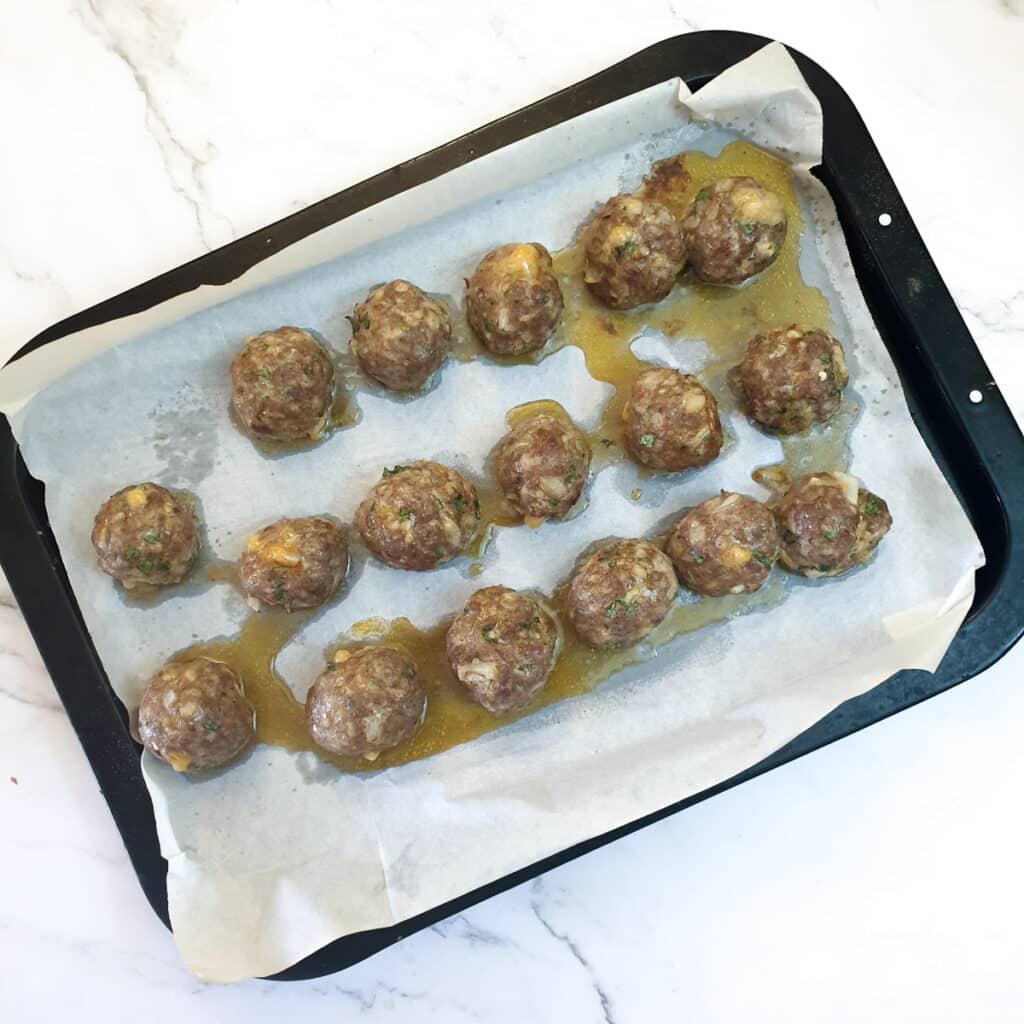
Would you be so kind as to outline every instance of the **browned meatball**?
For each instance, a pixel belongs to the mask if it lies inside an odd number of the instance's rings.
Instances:
[[[538,243],[502,245],[485,256],[467,282],[466,307],[468,321],[485,346],[496,354],[510,356],[519,355],[542,348],[556,327],[563,310],[563,297],[548,250]]]
[[[139,737],[147,750],[179,772],[195,772],[220,767],[234,759],[248,746],[254,735],[254,710],[243,694],[242,681],[228,665],[210,658],[200,657],[191,660],[167,663],[151,677],[141,699],[138,720]]]
[[[886,504],[881,498],[859,487],[856,479],[846,473],[809,473],[793,482],[775,509],[782,543],[780,560],[786,568],[801,575],[813,578],[839,575],[866,561],[891,526],[892,519]]]
[[[718,179],[701,188],[697,193],[682,223],[688,271],[701,281],[713,284],[738,284],[766,269],[776,258],[785,240],[787,229],[787,216],[780,197],[749,176]]]
[[[323,517],[285,518],[271,524],[249,537],[239,565],[240,583],[251,605],[258,611],[261,605],[282,607],[288,610],[317,607],[331,597],[346,574],[348,563],[347,543],[341,528]]]
[[[664,368],[652,368],[642,372],[633,383],[623,412],[626,446],[633,458],[642,465],[658,470],[675,471],[706,465],[718,455],[724,441],[716,400],[695,376]]]
[[[395,280],[376,288],[355,309],[351,319],[353,331],[350,347],[362,370],[390,390],[409,391],[421,388],[442,363],[447,353],[451,332],[449,313],[444,303],[430,298],[416,286],[405,280]]]
[[[742,494],[723,491],[718,495],[691,509],[677,521],[669,537],[667,550],[680,580],[690,591],[709,596],[755,592],[762,586],[779,554],[778,529],[772,512],[763,504]]]
[[[307,693],[305,712],[307,731],[318,746],[335,754],[375,760],[380,753],[401,744],[411,736],[422,719],[426,703],[425,689],[416,665],[411,659],[393,648],[369,646],[353,651],[339,651],[335,656],[335,664],[320,675]]]
[[[649,541],[637,539],[607,541],[601,544],[579,563],[572,578],[568,594],[569,615],[576,632],[585,643],[594,648],[607,649],[629,646],[644,638],[665,618],[671,607],[678,589],[675,571],[669,558]]]
[[[309,333],[294,327],[282,327],[248,339],[231,362],[232,405],[236,421],[247,434],[256,439],[283,442],[319,437],[325,428],[332,403],[334,384],[334,368],[330,355]]]
[[[792,325],[788,328],[757,335],[751,340],[744,358],[737,369],[745,412],[766,429],[782,434],[793,434],[805,430],[813,423],[827,421],[840,407],[848,376],[842,344],[821,329]]]
[[[553,668],[557,635],[554,622],[535,600],[503,586],[491,586],[475,592],[450,627],[446,639],[447,657],[453,671],[466,688],[472,699],[495,715],[524,708],[545,684]]]
[[[496,465],[499,482],[506,499],[522,514],[528,525],[537,526],[547,519],[564,517],[577,502],[587,481],[591,457],[590,445],[585,435],[572,423],[548,414],[538,414],[520,422],[505,436],[498,448]]]
[[[667,296],[682,268],[685,253],[680,224],[666,207],[657,201],[640,199],[629,195],[618,195],[608,200],[584,229],[582,237],[585,251],[584,281],[599,299],[613,309],[628,309],[645,303],[658,302]]]
[[[200,530],[191,499],[187,496],[176,494],[154,483],[148,482],[129,486],[117,492],[105,501],[96,514],[91,536],[99,567],[129,590],[140,584],[165,585],[177,583],[185,577],[194,563],[200,544]]]
[[[454,470],[433,462],[420,461],[384,470],[383,476],[359,506],[357,513],[357,527],[367,547],[378,559],[393,567],[420,571],[434,568],[458,555],[476,534],[480,523],[480,506],[475,488]]]

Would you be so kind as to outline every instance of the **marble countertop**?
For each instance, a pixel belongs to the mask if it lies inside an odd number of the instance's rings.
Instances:
[[[144,901],[113,823],[6,584],[0,579],[0,1015],[6,1020],[262,1020],[529,1021],[990,1021],[1019,1020],[1024,993],[1019,779],[1024,776],[1024,645],[968,684],[450,919],[341,974],[307,983],[207,986],[182,970],[172,940]],[[1019,0],[855,0],[832,12],[819,3],[694,0],[415,4],[381,0],[366,9],[338,0],[242,3],[233,0],[6,0],[0,50],[0,98],[9,149],[0,165],[0,361],[49,323],[592,73],[662,37],[703,28],[737,28],[778,37],[815,58],[836,76],[857,103],[975,337],[1019,419],[1024,411],[1024,286],[1016,220],[1024,153],[1020,100],[1024,93],[1024,4]]]

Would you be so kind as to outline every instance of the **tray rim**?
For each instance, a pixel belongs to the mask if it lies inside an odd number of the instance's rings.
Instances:
[[[396,925],[340,938],[272,977],[280,981],[313,977],[345,968],[417,930],[634,831],[923,700],[982,671],[1011,647],[1024,628],[1024,597],[1013,598],[1012,579],[1024,577],[1024,548],[1010,528],[1021,523],[1024,485],[1007,488],[1007,469],[1024,478],[1024,441],[930,257],[852,101],[828,73],[798,51],[787,47],[825,107],[820,87],[845,108],[826,118],[826,154],[840,141],[827,128],[838,112],[857,130],[855,139],[875,166],[864,197],[828,187],[836,203],[855,265],[853,244],[840,200],[850,200],[846,215],[862,228],[862,257],[888,276],[889,292],[899,298],[897,261],[887,245],[908,251],[913,269],[942,301],[934,304],[953,321],[945,327],[963,347],[960,358],[933,367],[940,394],[970,440],[978,433],[977,419],[969,431],[964,417],[975,411],[955,401],[950,384],[984,379],[986,434],[1001,434],[1010,449],[1008,458],[994,460],[983,444],[976,452],[1001,504],[1009,552],[985,598],[962,628],[937,673],[901,672],[859,698],[847,702],[757,765],[700,793],[580,843]],[[69,333],[150,307],[201,283],[222,283],[311,232],[517,140],[678,74],[694,88],[771,40],[732,31],[704,31],[667,38],[582,81],[353,186],[52,325],[20,348],[8,362]],[[9,581],[110,808],[140,882],[155,912],[167,925],[166,864],[159,852],[151,804],[141,776],[136,747],[125,727],[126,713],[114,696],[79,613],[52,536],[48,540],[22,504],[0,524],[0,553]],[[0,493],[25,497],[26,474],[6,418],[0,415]],[[873,201],[896,213],[896,231],[872,230],[858,204]],[[883,689],[898,690],[878,714],[850,709]],[[26,582],[29,567],[43,567],[43,558],[57,585],[47,592]],[[99,684],[89,707],[79,698],[83,669]],[[999,633],[998,649],[986,650],[981,642],[985,631]],[[53,645],[48,641],[56,634],[72,635],[77,643]],[[921,349],[922,365],[933,365],[937,353]],[[123,723],[118,735],[111,735],[111,712]],[[938,439],[925,435],[934,453]],[[25,538],[36,538],[31,553]]]

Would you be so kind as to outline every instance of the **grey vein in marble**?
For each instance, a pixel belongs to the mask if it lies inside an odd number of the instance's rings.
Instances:
[[[0,590],[0,701],[6,700],[47,712],[63,712],[63,707],[53,691],[52,685],[33,641],[5,584]]]
[[[18,282],[38,288],[42,288],[58,292],[61,298],[66,300],[70,298],[64,285],[49,271],[35,272],[31,273],[18,267],[10,256],[4,249],[0,248],[0,259],[8,268]]]
[[[336,985],[333,991],[355,1002],[361,1013],[373,1010],[381,993],[395,1000],[419,1000],[425,998],[425,993],[403,991],[397,987],[381,981],[377,981],[372,989],[366,990],[344,988]]]
[[[684,15],[679,9],[680,5],[676,0],[667,0],[668,9],[673,18],[678,20],[681,25],[689,31],[697,31],[698,27],[696,23]]]
[[[1001,298],[984,299],[978,296],[958,292],[958,299],[962,310],[974,317],[988,330],[994,333],[1012,333],[1024,330],[1024,288],[1005,299]]]
[[[516,943],[492,931],[478,927],[463,915],[458,915],[433,926],[429,929],[444,939],[455,938],[464,940],[471,945],[483,945],[507,948],[519,948]]]
[[[150,134],[158,148],[167,178],[172,188],[189,206],[204,247],[208,250],[221,243],[211,237],[206,217],[214,219],[234,238],[236,234],[230,221],[211,207],[200,172],[216,150],[209,144],[210,155],[203,157],[192,151],[175,133],[166,114],[157,99],[141,60],[132,53],[126,40],[121,37],[107,4],[94,0],[85,0],[85,4],[74,11],[84,26],[112,55],[119,59],[131,76],[144,102],[146,123]],[[141,4],[134,9],[146,19],[150,34],[155,38],[162,29],[147,5]],[[179,163],[186,167],[184,175],[176,168]]]
[[[604,1021],[608,1024],[615,1024],[611,1001],[597,977],[593,968],[578,946],[567,933],[559,932],[549,921],[542,910],[540,900],[536,897],[531,897],[530,906],[534,915],[548,934],[564,946],[587,974],[595,993],[598,998]],[[541,891],[543,879],[538,879],[534,886],[534,892]]]

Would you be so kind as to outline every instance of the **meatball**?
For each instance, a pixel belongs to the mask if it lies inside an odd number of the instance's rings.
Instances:
[[[537,243],[503,245],[486,255],[467,282],[466,307],[468,321],[485,346],[497,355],[516,356],[542,348],[553,332],[562,314],[564,303],[559,283],[553,272],[551,256],[545,247]]]
[[[497,452],[496,467],[500,486],[506,498],[523,516],[528,525],[537,526],[547,519],[564,517],[577,502],[587,481],[591,457],[590,445],[585,435],[573,424],[551,415],[539,414],[519,422],[501,442]]]
[[[683,585],[697,593],[713,597],[754,592],[762,586],[779,554],[779,537],[774,515],[765,505],[742,494],[723,491],[716,496],[687,511],[674,526],[668,540],[667,552]]]
[[[342,529],[322,516],[278,520],[249,537],[239,567],[239,578],[250,605],[258,611],[261,605],[282,607],[288,610],[317,607],[331,597],[346,574],[348,563],[347,544]]]
[[[682,222],[688,271],[699,280],[711,284],[739,284],[767,268],[776,258],[785,240],[787,229],[786,211],[780,198],[751,177],[734,177],[715,180],[699,190]]]
[[[254,709],[244,695],[242,681],[227,664],[205,657],[167,663],[151,677],[143,694],[139,709],[138,733],[145,748],[179,772],[194,772],[221,767],[234,759],[248,746],[254,735]]]
[[[633,383],[624,411],[626,447],[637,462],[652,469],[674,471],[705,465],[718,456],[723,443],[723,435],[715,397],[695,376],[664,368],[652,368],[642,372]]]
[[[200,546],[200,528],[190,497],[176,494],[155,483],[147,482],[129,486],[117,492],[105,501],[96,514],[91,536],[100,569],[114,578],[127,590],[140,584],[167,585],[180,582],[192,567]]]
[[[585,255],[584,282],[600,300],[613,309],[628,309],[642,304],[660,301],[667,296],[683,266],[685,252],[680,224],[666,207],[658,202],[619,194],[608,200],[584,229],[582,237]]]
[[[237,423],[253,438],[279,442],[286,442],[319,437],[325,429],[332,403],[334,386],[334,366],[328,351],[304,330],[286,326],[247,339],[231,363],[232,406]]]
[[[504,586],[491,586],[474,593],[448,630],[446,642],[447,657],[453,671],[466,688],[471,698],[494,715],[523,709],[546,683],[554,664],[557,632],[553,621],[537,602]]]
[[[782,543],[780,560],[787,569],[804,576],[814,578],[839,575],[866,561],[893,523],[886,503],[881,498],[859,487],[856,478],[843,473],[808,473],[792,483],[775,510]]]
[[[669,558],[650,542],[638,539],[605,541],[583,559],[574,572],[568,592],[569,615],[576,632],[585,643],[594,648],[608,649],[629,646],[644,638],[664,619],[672,605],[678,588],[675,571]]]
[[[424,715],[426,703],[425,689],[416,665],[410,658],[393,648],[369,646],[352,651],[339,651],[335,656],[335,663],[318,677],[307,693],[305,711],[307,731],[318,746],[335,754],[375,760],[379,754],[404,742],[412,735]]]
[[[433,462],[420,461],[387,469],[358,508],[356,523],[365,544],[376,557],[391,567],[421,571],[431,569],[455,557],[475,536],[480,524],[480,506],[475,488],[454,470]]]
[[[362,371],[392,391],[411,391],[421,388],[442,363],[447,353],[451,332],[449,313],[445,304],[430,297],[406,280],[395,280],[376,288],[355,309],[351,319],[353,331],[350,347]]]
[[[780,434],[794,434],[805,430],[814,422],[825,422],[839,409],[848,377],[842,344],[821,329],[792,325],[785,329],[757,335],[750,342],[744,358],[737,370],[745,410],[751,418],[767,429]]]

